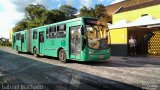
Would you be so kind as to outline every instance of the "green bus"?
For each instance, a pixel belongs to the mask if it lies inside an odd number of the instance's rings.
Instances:
[[[107,25],[107,23],[102,22],[95,18],[82,17],[78,17],[80,18],[77,18],[60,22],[34,28],[13,33],[12,36],[13,37],[12,44],[12,48],[18,52],[28,52],[33,53],[34,56],[43,55],[43,56],[47,56],[58,57],[60,61],[64,63],[68,61],[68,60],[87,61],[106,61],[109,57],[110,59],[110,38],[109,31]]]

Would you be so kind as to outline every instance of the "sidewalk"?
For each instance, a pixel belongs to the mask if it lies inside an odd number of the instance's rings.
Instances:
[[[132,56],[134,57],[126,56],[128,57],[122,56],[111,56],[110,59],[115,59],[124,60],[128,59],[129,60],[138,60],[136,59],[142,60],[140,59],[147,60],[159,60],[160,62],[160,56]]]
[[[111,59],[110,57],[109,62],[120,65],[126,67],[126,66],[129,67],[127,66],[136,67],[142,67],[145,66],[143,67],[149,66],[153,66],[154,67],[158,65],[159,67],[160,63],[160,57],[139,57],[141,56],[133,57],[125,57],[115,56],[111,56]]]

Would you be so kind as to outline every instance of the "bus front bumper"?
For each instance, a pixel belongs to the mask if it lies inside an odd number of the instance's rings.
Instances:
[[[108,61],[106,60],[110,58],[110,54],[104,54],[102,55],[87,55],[87,57],[86,61]]]

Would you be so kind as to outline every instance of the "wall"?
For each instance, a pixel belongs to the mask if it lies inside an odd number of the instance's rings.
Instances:
[[[156,18],[159,18],[160,20],[160,13],[156,13],[159,12],[160,12],[160,8],[159,10],[160,6],[160,5],[154,5],[156,6],[146,7],[148,8],[143,8],[135,10],[124,12],[113,15],[113,23],[114,23],[120,20],[126,20],[131,21],[131,22],[136,20],[137,19],[141,17],[141,15],[146,14],[147,14]]]
[[[116,56],[127,56],[127,51],[128,53],[127,48],[128,50],[127,45],[127,28],[122,28],[118,29],[110,30],[111,42],[111,55]]]
[[[12,36],[13,30],[12,28],[9,32],[10,36],[9,34],[10,38],[9,36],[9,42],[12,43]]]

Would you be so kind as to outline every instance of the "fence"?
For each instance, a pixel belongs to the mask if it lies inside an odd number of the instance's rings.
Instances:
[[[0,48],[1,46],[4,47],[11,47],[13,45],[10,43],[0,43]]]

